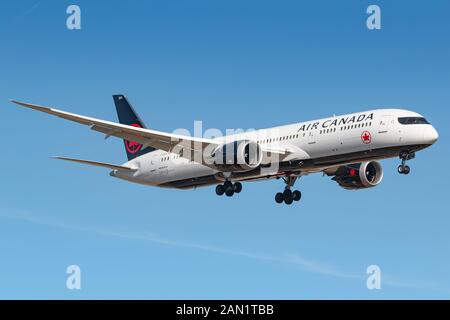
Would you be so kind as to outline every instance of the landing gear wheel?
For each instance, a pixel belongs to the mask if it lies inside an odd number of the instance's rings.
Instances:
[[[283,191],[283,195],[285,199],[288,198],[292,198],[292,191],[290,189],[286,189]]]
[[[233,196],[234,192],[234,189],[232,185],[230,186],[226,186],[225,189],[225,194],[229,197]]]
[[[292,196],[289,197],[284,199],[285,204],[289,205],[293,203],[294,199],[293,200]]]
[[[406,175],[410,173],[410,167],[407,165],[399,165],[398,170],[398,171],[400,174],[404,174]]]
[[[298,201],[301,199],[301,195],[302,196],[300,191],[296,190],[292,193],[292,197],[294,201]]]
[[[233,188],[233,184],[229,181],[228,180],[224,182],[223,187],[224,185],[225,190],[230,187]]]
[[[285,189],[283,193],[283,196],[285,204],[289,204],[288,205],[292,204],[293,200],[293,194],[291,190],[289,189]]]
[[[233,188],[235,193],[240,193],[242,189],[242,184],[240,182],[236,182],[235,184],[234,182]]]
[[[216,190],[215,190],[217,195],[221,196],[222,195],[225,193],[225,189],[223,185],[220,184],[216,186]]]
[[[276,203],[281,204],[284,200],[284,198],[283,193],[279,192],[277,194],[276,192],[275,199]]]

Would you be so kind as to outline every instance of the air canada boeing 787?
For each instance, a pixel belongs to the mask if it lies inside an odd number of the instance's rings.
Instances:
[[[320,171],[329,176],[342,187],[351,190],[374,187],[380,183],[383,177],[383,169],[378,161],[387,158],[398,157],[402,160],[397,172],[408,175],[410,168],[405,162],[415,157],[415,152],[430,146],[438,140],[438,133],[430,123],[420,114],[402,109],[379,109],[338,116],[213,138],[203,138],[162,132],[148,129],[123,95],[114,95],[113,99],[118,113],[119,123],[112,122],[75,114],[48,107],[11,100],[14,103],[88,126],[93,130],[103,133],[106,138],[113,136],[123,139],[128,161],[122,165],[64,157],[55,157],[59,159],[112,169],[111,176],[132,182],[154,186],[185,189],[211,185],[216,185],[216,195],[225,194],[230,197],[242,190],[242,182],[276,178],[284,180],[285,188],[274,196],[276,202],[290,204],[301,199],[301,191],[291,189],[299,177]]]

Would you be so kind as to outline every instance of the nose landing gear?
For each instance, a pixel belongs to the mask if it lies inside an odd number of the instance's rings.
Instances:
[[[220,196],[224,194],[225,194],[229,197],[233,196],[235,192],[236,193],[240,193],[242,190],[242,184],[239,182],[235,182],[234,184],[231,182],[227,180],[228,181],[225,181],[223,185],[221,184],[217,185],[216,188],[216,194]]]
[[[283,179],[286,185],[284,190],[285,191],[276,193],[275,197],[275,201],[280,204],[280,203],[284,202],[285,204],[289,205],[293,203],[293,201],[299,201],[301,198],[301,192],[297,190],[291,192],[291,188],[294,184],[297,178],[298,177],[292,176],[287,176]]]
[[[403,165],[403,164],[398,166],[398,173],[401,174],[406,174],[406,175],[410,173],[410,167],[407,165]]]
[[[398,166],[398,173],[400,174],[404,174],[406,175],[410,173],[410,168],[407,164],[406,166],[406,161],[410,160],[415,158],[415,153],[413,152],[403,152],[401,153],[400,153],[399,157],[402,161],[401,165]]]

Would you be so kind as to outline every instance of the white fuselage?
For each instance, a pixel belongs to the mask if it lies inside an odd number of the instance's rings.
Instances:
[[[401,151],[418,151],[434,143],[438,137],[436,130],[428,123],[420,123],[404,124],[400,123],[399,118],[422,118],[421,114],[401,109],[378,109],[299,123],[216,138],[218,142],[241,140],[250,140],[255,141],[263,147],[279,150],[288,150],[296,156],[286,160],[281,159],[276,173],[257,172],[252,175],[233,176],[233,180],[241,180],[276,177],[284,174],[288,171],[300,175],[324,170],[341,165],[398,156]],[[115,169],[110,175],[137,183],[159,186],[181,188],[187,188],[218,183],[221,179],[220,172],[210,167],[186,159],[176,154],[157,150],[131,160],[125,164],[138,169],[132,172],[123,172]]]

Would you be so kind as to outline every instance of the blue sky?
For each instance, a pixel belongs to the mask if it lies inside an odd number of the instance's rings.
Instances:
[[[450,50],[449,1],[352,1],[170,1],[27,1],[4,2],[0,11],[0,37],[2,44],[0,64],[0,132],[5,142],[0,164],[2,171],[0,187],[0,298],[285,298],[289,299],[330,298],[450,298],[450,217],[448,211],[449,152]],[[178,128],[192,129],[194,120],[202,120],[205,128],[260,128],[378,107],[404,107],[424,114],[440,133],[440,141],[411,160],[412,173],[408,176],[397,175],[398,158],[384,161],[385,179],[377,188],[352,192],[340,188],[328,178],[317,175],[303,177],[295,186],[303,192],[302,202],[289,207],[275,204],[272,196],[283,187],[280,181],[245,184],[242,193],[232,198],[216,197],[213,187],[189,191],[167,190],[131,184],[111,178],[106,170],[50,160],[50,156],[63,155],[116,163],[126,161],[121,140],[109,139],[82,126],[11,105],[7,100],[13,98],[56,106],[66,110],[110,120],[117,120],[111,94],[125,93],[149,127],[170,132]],[[82,7],[82,30],[66,30],[66,7],[73,3]],[[378,4],[382,11],[382,30],[370,32],[366,27],[367,5]],[[82,269],[82,290],[66,290],[66,268],[73,263]],[[382,269],[382,290],[367,290],[365,269],[373,263]]]

